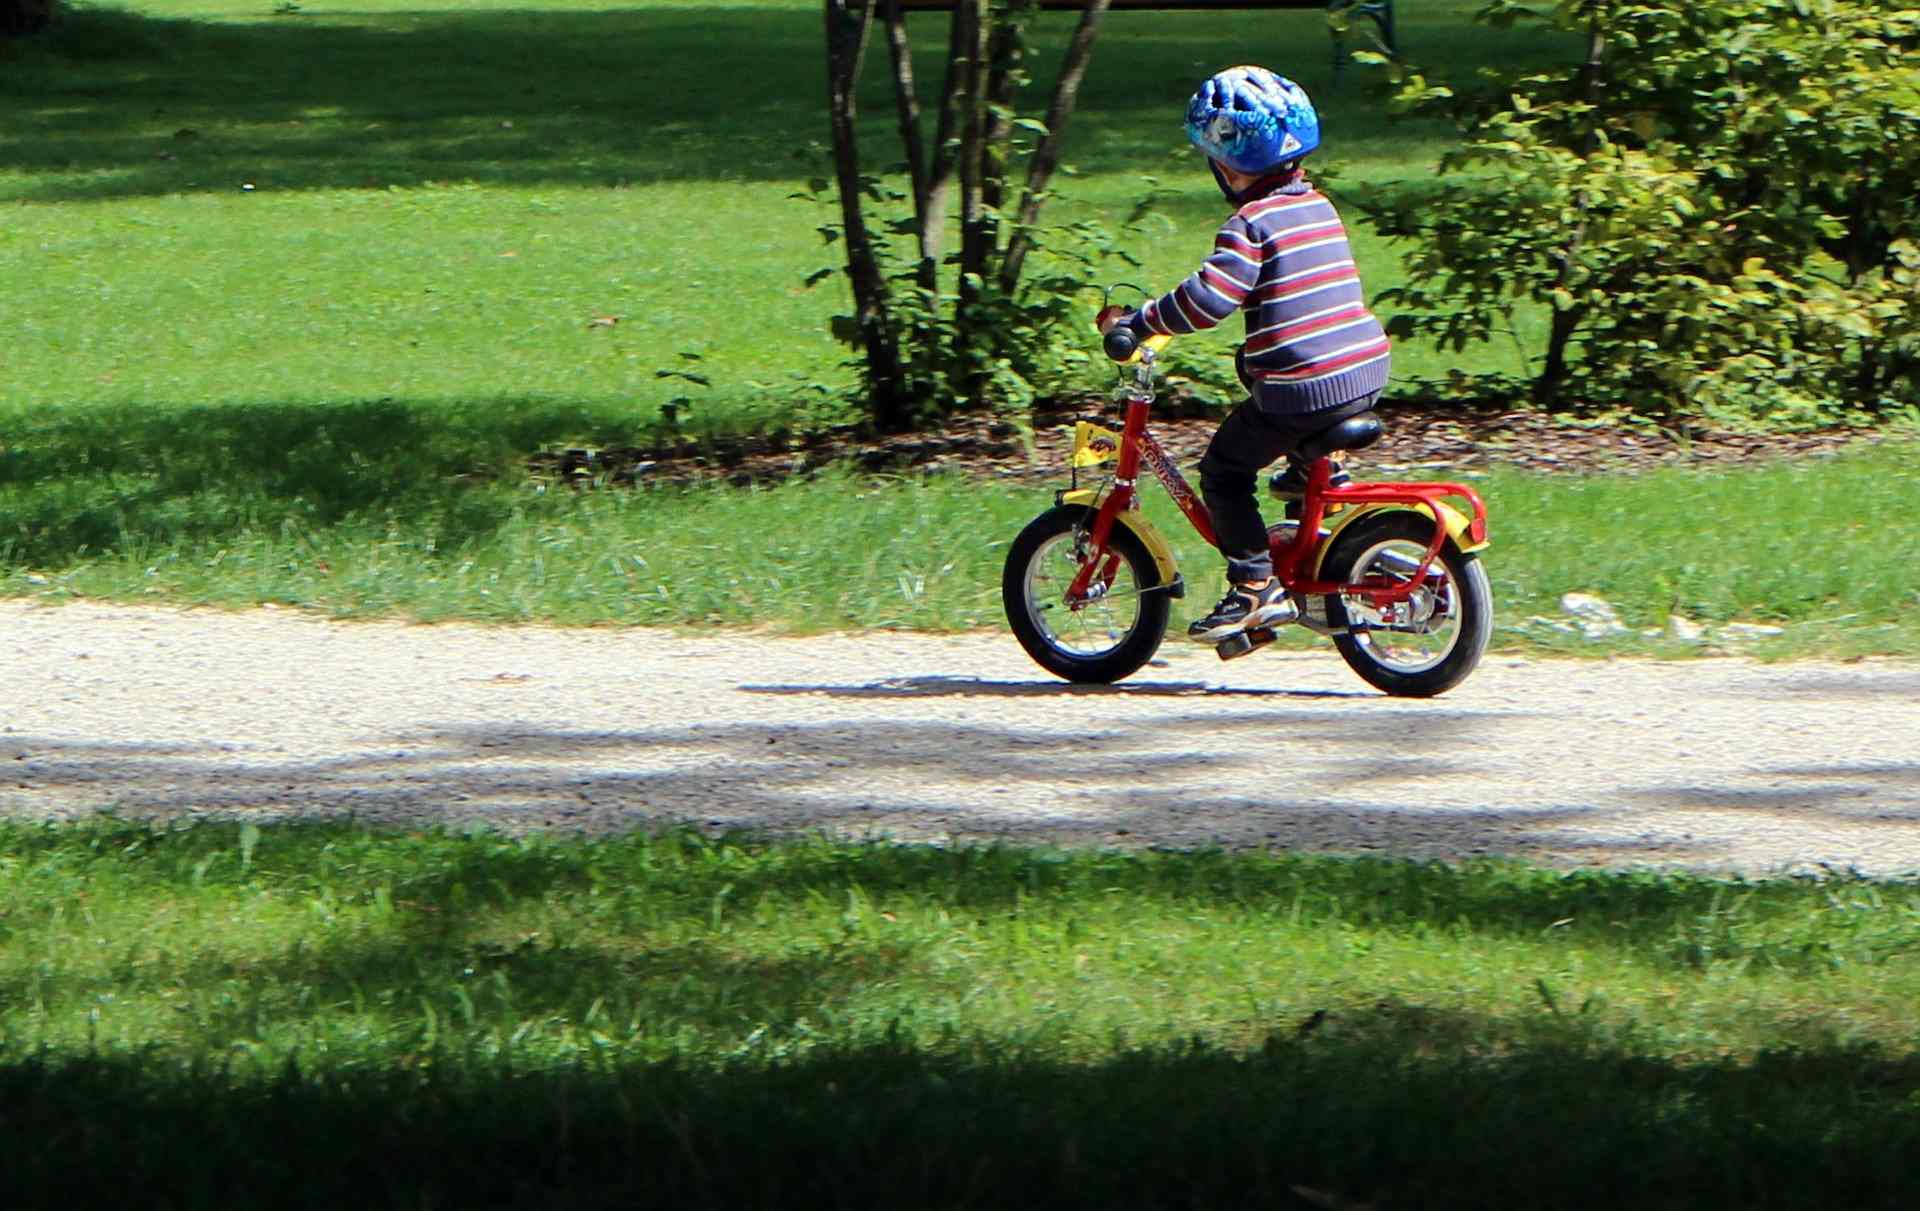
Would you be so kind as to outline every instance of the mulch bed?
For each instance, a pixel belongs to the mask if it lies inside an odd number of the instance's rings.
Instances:
[[[1088,417],[1119,427],[1118,407],[1094,398],[1075,408],[1036,414],[1031,445],[1007,418],[989,415],[950,416],[935,432],[876,438],[852,427],[715,442],[543,452],[530,457],[529,466],[542,481],[588,486],[724,482],[740,485],[780,482],[841,464],[872,473],[959,472],[984,478],[1037,481],[1063,477],[1075,418]],[[1663,466],[1719,467],[1829,453],[1875,436],[1871,430],[1839,429],[1785,435],[1704,431],[1679,434],[1620,425],[1570,422],[1533,411],[1468,404],[1388,401],[1379,409],[1388,429],[1380,442],[1353,458],[1356,471],[1376,475],[1478,472],[1498,465],[1559,472],[1634,471]],[[1176,402],[1156,412],[1152,427],[1164,446],[1190,473],[1224,414]]]

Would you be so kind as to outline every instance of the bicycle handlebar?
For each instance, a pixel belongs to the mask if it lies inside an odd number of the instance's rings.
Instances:
[[[1132,330],[1124,326],[1116,325],[1103,336],[1103,351],[1114,362],[1127,363],[1136,360],[1143,350],[1149,353],[1157,353],[1167,346],[1172,338],[1162,334],[1152,334],[1143,339],[1138,338]]]

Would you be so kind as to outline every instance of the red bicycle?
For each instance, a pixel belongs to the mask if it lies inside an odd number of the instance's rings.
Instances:
[[[1301,447],[1310,464],[1304,496],[1268,534],[1276,574],[1301,607],[1298,623],[1329,638],[1357,675],[1389,695],[1434,696],[1459,684],[1477,665],[1491,638],[1493,596],[1477,554],[1488,545],[1485,502],[1470,486],[1443,482],[1358,482],[1330,487],[1331,453],[1367,447],[1381,435],[1380,421],[1370,412],[1335,423]],[[1107,336],[1108,356],[1134,366],[1121,432],[1084,420],[1076,426],[1069,487],[1055,492],[1055,505],[1026,526],[1010,547],[1003,574],[1003,603],[1014,634],[1035,662],[1073,683],[1111,683],[1132,674],[1152,658],[1166,634],[1171,600],[1186,595],[1172,549],[1140,511],[1136,482],[1142,463],[1152,471],[1202,539],[1217,546],[1208,510],[1149,429],[1157,354],[1170,338],[1152,337],[1136,345],[1125,329]],[[1274,640],[1274,631],[1257,627],[1216,644],[1222,660],[1238,658]],[[1112,472],[1095,486],[1081,487],[1081,472],[1110,464]],[[1466,513],[1448,501],[1465,501]]]

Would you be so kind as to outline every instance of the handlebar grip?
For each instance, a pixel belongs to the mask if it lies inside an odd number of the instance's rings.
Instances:
[[[1112,361],[1124,363],[1132,359],[1140,343],[1131,329],[1123,325],[1116,325],[1103,337],[1103,348],[1106,354]]]

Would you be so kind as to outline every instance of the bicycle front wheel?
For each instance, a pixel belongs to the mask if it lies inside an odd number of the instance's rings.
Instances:
[[[1111,683],[1138,671],[1158,649],[1168,625],[1170,605],[1156,561],[1138,536],[1121,524],[1114,525],[1105,554],[1091,579],[1086,599],[1074,605],[1066,600],[1067,591],[1093,553],[1089,533],[1095,513],[1082,505],[1056,507],[1034,519],[1011,544],[1003,573],[1003,604],[1014,634],[1028,654],[1045,669],[1066,680],[1083,683]]]

